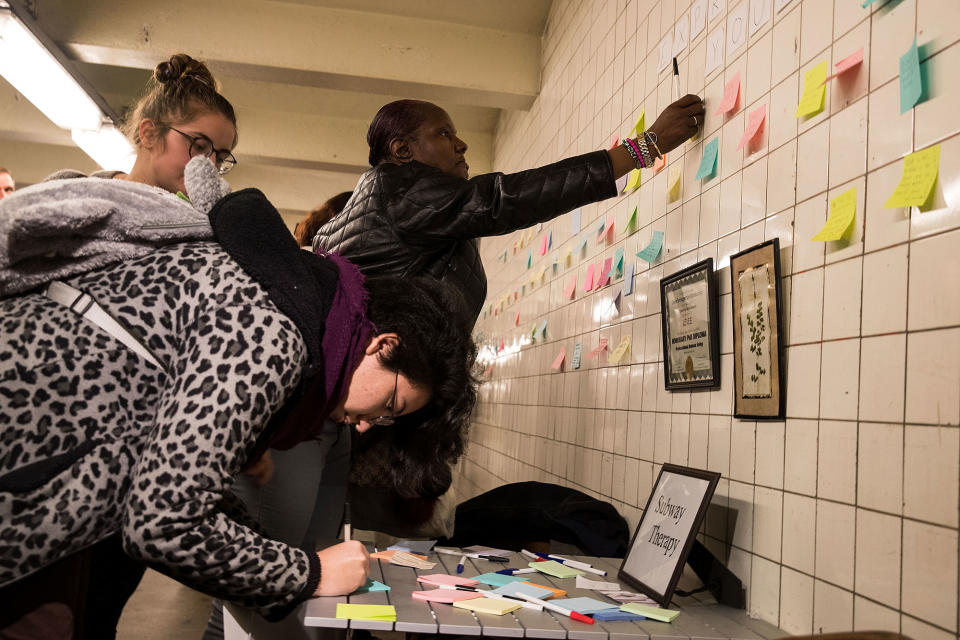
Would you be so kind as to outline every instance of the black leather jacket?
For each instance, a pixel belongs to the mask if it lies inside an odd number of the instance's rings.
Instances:
[[[551,219],[586,204],[612,197],[617,194],[609,153],[597,151],[534,169],[511,174],[491,173],[464,180],[418,162],[403,164],[382,163],[364,173],[343,211],[320,229],[314,239],[313,249],[338,252],[369,275],[429,275],[449,283],[461,292],[474,321],[480,314],[487,292],[486,278],[476,240],[485,236],[501,235]]]

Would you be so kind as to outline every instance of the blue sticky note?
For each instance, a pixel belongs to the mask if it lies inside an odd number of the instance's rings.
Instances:
[[[646,247],[636,255],[647,262],[652,264],[660,254],[663,242],[664,234],[662,231],[654,231],[650,242],[647,247]]]
[[[495,573],[486,573],[473,577],[472,579],[491,586],[500,587],[516,582],[523,582],[527,580],[527,578],[522,576],[511,576]]]
[[[633,262],[626,264],[625,274],[624,279],[624,289],[623,291],[624,295],[631,295],[633,291],[633,279],[635,266]]]
[[[548,247],[547,245],[548,250],[552,248],[552,230],[550,230],[548,236]]]
[[[619,247],[616,251],[612,267],[608,275],[611,278],[619,277],[622,273],[624,257],[624,247]]]
[[[603,602],[589,597],[573,597],[575,598],[558,599],[552,600],[552,602],[566,609],[578,612],[585,615],[610,609],[619,610],[619,604]]]
[[[375,580],[367,579],[366,583],[354,592],[356,594],[360,594],[372,592],[386,591],[390,591],[390,587]]]
[[[492,590],[493,592],[503,595],[515,596],[519,593],[523,593],[538,598],[548,598],[555,592],[526,582],[515,582]]]
[[[579,233],[581,229],[581,209],[579,208],[572,212],[571,224],[572,226],[572,234],[575,235]]]
[[[923,91],[920,68],[919,52],[915,37],[912,45],[899,61],[900,75],[900,114],[905,113],[914,107],[920,99]]]
[[[708,142],[704,147],[702,159],[696,174],[695,179],[699,180],[714,175],[716,171],[716,165],[718,154],[719,137],[717,136]]]
[[[646,617],[617,609],[613,609],[609,610],[604,610],[593,613],[593,619],[596,621],[633,621],[646,620]]]

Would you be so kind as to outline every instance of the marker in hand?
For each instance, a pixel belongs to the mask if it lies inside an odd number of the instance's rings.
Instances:
[[[349,502],[345,502],[344,507],[344,515],[343,534],[343,538],[345,542],[351,540],[351,525],[350,506]]]

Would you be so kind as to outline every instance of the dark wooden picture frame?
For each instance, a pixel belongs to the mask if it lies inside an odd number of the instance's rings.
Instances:
[[[667,390],[713,387],[719,386],[721,370],[720,365],[717,296],[714,280],[713,258],[707,259],[664,278],[660,281],[662,337],[664,364],[664,383]],[[671,327],[689,324],[688,332],[671,331]],[[684,366],[678,366],[675,361],[685,356]],[[688,296],[679,290],[683,287],[695,295]],[[679,296],[684,303],[676,303]]]
[[[656,601],[663,608],[669,607],[672,596],[702,523],[720,477],[720,473],[669,464],[663,464],[618,573],[618,578]],[[678,517],[674,517],[682,505],[687,509]],[[692,515],[688,508],[694,504],[698,506]],[[660,533],[664,524],[668,526],[667,533]],[[672,503],[671,496],[678,501]]]
[[[785,370],[783,361],[781,273],[779,259],[780,251],[778,238],[774,238],[731,256],[730,263],[734,359],[734,416],[738,418],[780,420],[785,419]]]

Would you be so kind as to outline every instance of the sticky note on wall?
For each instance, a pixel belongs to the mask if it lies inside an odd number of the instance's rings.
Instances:
[[[827,62],[824,60],[805,72],[803,92],[794,116],[798,118],[813,115],[823,110],[826,89],[824,83],[827,77]]]
[[[883,208],[894,208],[914,206],[923,207],[927,204],[932,194],[938,178],[940,153],[940,145],[938,144],[923,150],[907,155],[904,159],[903,172],[899,183],[885,204]]]
[[[759,107],[750,113],[747,126],[738,144],[737,150],[739,150],[749,142],[755,138],[763,124],[766,114],[766,103]]]
[[[715,113],[717,116],[733,110],[736,105],[739,94],[741,82],[739,70],[725,85],[723,97]]]
[[[830,201],[829,215],[824,227],[811,239],[815,241],[837,241],[848,238],[852,230],[856,212],[856,188],[851,188]]]
[[[905,54],[899,60],[900,76],[900,113],[902,114],[911,109],[916,105],[923,93],[920,66],[919,52],[915,37],[911,46]]]
[[[662,231],[653,231],[650,243],[643,250],[636,254],[639,257],[647,262],[652,264],[660,254],[662,246],[664,235]]]
[[[668,183],[668,201],[671,202],[676,201],[680,196],[682,184],[682,171],[679,161],[670,167]]]
[[[719,137],[716,137],[705,144],[702,159],[700,165],[696,174],[695,179],[700,180],[715,175],[718,153]]]

